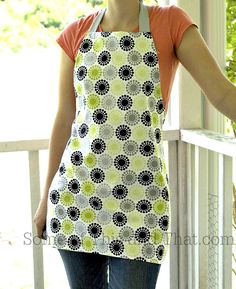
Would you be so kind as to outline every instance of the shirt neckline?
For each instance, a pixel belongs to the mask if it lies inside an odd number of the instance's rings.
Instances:
[[[137,26],[131,31],[129,32],[138,32],[139,30],[139,25]],[[99,23],[98,28],[98,32],[104,32],[102,29],[101,25]],[[114,31],[112,32],[116,32],[118,31]],[[119,31],[120,31],[120,30],[119,29]]]
[[[152,6],[147,6],[147,7],[149,14],[149,20],[150,18],[153,7],[153,4]],[[139,32],[139,25],[138,25],[131,31],[129,32]],[[102,29],[102,28],[99,22],[98,29],[97,31],[100,32],[104,32]],[[115,30],[114,32],[116,32]]]

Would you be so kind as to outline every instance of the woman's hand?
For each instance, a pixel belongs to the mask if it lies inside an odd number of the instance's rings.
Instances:
[[[191,25],[185,31],[181,42],[178,48],[176,48],[176,55],[182,64],[188,71],[199,85],[202,90],[209,100],[215,107],[218,110],[232,120],[236,122],[236,88],[227,78],[224,74],[216,60],[212,54],[202,36],[198,30],[195,25]]]
[[[34,216],[33,221],[34,222],[36,226],[37,236],[38,237],[41,239],[46,239],[46,237],[47,236],[43,235],[44,229],[46,228],[46,224],[47,206],[47,200],[46,198],[42,198],[39,203],[37,210]]]

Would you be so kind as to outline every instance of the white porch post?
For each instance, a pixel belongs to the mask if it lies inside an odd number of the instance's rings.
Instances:
[[[201,33],[207,44],[210,50],[216,59],[220,66],[223,72],[225,73],[226,57],[225,51],[226,45],[226,21],[225,16],[226,6],[225,1],[219,0],[210,0],[206,1],[202,0],[201,3]],[[204,107],[203,122],[204,128],[222,133],[224,133],[224,116],[218,111],[214,107],[208,100],[206,97],[203,97],[203,109]]]
[[[178,208],[179,206],[178,215],[178,234],[183,243],[179,246],[175,246],[178,251],[178,265],[177,279],[178,283],[174,284],[175,280],[171,280],[171,288],[186,289],[190,289],[190,286],[195,283],[196,275],[192,272],[195,267],[196,262],[192,259],[191,248],[189,248],[193,245],[183,244],[184,240],[186,240],[190,234],[191,230],[190,230],[192,222],[192,212],[189,211],[189,205],[191,198],[191,192],[189,184],[189,175],[187,168],[192,167],[193,163],[188,163],[193,159],[187,159],[187,153],[188,151],[186,142],[178,142],[178,149]],[[179,128],[202,128],[202,104],[201,89],[186,69],[181,64],[178,69],[179,75]],[[193,1],[185,0],[180,0],[176,1],[176,6],[183,8],[192,18],[198,25],[201,29],[200,14],[200,0]]]
[[[226,43],[226,33],[225,12],[226,10],[225,1],[219,0],[211,0],[205,1],[201,0],[201,25],[202,29],[201,32],[210,50],[219,64],[223,72],[225,72],[225,61],[226,57],[225,53]],[[209,216],[208,221],[208,225],[210,229],[208,234],[210,238],[214,238],[220,234],[220,228],[222,227],[223,219],[217,217],[218,213],[221,218],[223,213],[219,204],[222,194],[219,182],[219,177],[218,172],[220,168],[217,154],[210,151],[208,162],[209,172],[208,170],[209,181],[208,188],[209,212],[213,212]],[[219,248],[224,247],[221,245],[215,245],[211,242],[208,247],[208,288],[224,288],[223,283],[219,280],[219,276],[223,278],[221,272],[222,263],[218,260],[223,256],[219,256]],[[224,134],[225,130],[224,123],[224,116],[218,111],[214,107],[208,100],[206,97],[203,97],[203,127],[207,129],[219,132]],[[232,288],[231,287],[228,282],[228,288]]]

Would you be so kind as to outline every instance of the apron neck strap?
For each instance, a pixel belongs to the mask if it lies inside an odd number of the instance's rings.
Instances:
[[[139,20],[139,31],[142,32],[150,32],[149,18],[147,6],[143,5],[142,1],[140,1]],[[98,14],[93,21],[88,31],[91,32],[96,32],[101,21],[107,9],[108,8],[104,8]]]

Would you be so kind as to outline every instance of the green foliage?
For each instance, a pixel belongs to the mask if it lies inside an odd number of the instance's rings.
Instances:
[[[226,58],[226,74],[228,78],[232,83],[236,83],[236,0],[227,0],[226,3],[226,27],[227,33],[226,37],[227,41],[226,52],[227,57]],[[230,124],[232,129],[235,136],[236,138],[236,123],[230,121]]]
[[[226,20],[227,26],[227,48],[226,46],[227,52],[227,57],[226,62],[227,60],[227,65],[226,69],[227,75],[231,82],[236,83],[236,1],[234,0],[227,0]]]
[[[0,1],[0,50],[9,50],[16,52],[25,47],[39,46],[48,47],[55,43],[55,38],[64,27],[71,21],[86,14],[86,11],[94,10],[97,5],[101,5],[102,1],[82,0],[59,0],[55,1],[41,0],[8,0],[4,1]]]

